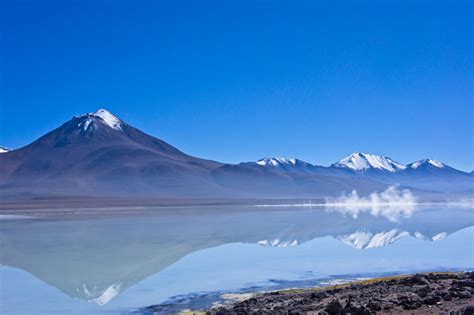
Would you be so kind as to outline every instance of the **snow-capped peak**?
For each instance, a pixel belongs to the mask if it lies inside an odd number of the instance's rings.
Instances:
[[[0,153],[5,153],[11,151],[11,149],[1,146],[0,147]]]
[[[389,158],[365,153],[360,153],[356,152],[331,165],[334,167],[347,168],[357,171],[364,171],[372,168],[381,170],[385,170],[390,172],[394,172],[405,169],[406,166],[393,160]]]
[[[278,158],[265,158],[258,160],[256,163],[262,166],[272,166],[276,167],[281,166],[295,165],[296,163],[296,159]]]
[[[113,129],[120,131],[122,131],[123,122],[111,113],[108,111],[104,109],[100,109],[95,112],[91,113],[87,113],[78,117],[83,117],[85,116],[89,118],[83,122],[79,125],[85,131],[87,130],[93,121],[92,117],[100,118],[99,119],[100,121],[107,126]]]
[[[118,118],[108,111],[104,109],[100,109],[95,112],[91,115],[101,118],[104,122],[107,125],[112,128],[116,130],[122,130],[122,122]]]
[[[424,165],[428,164],[438,168],[443,168],[445,165],[441,162],[436,160],[430,159],[423,159],[409,164],[410,168],[415,169],[416,169],[421,166]]]

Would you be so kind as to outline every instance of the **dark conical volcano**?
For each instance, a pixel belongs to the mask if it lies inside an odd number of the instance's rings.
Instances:
[[[74,117],[66,123],[23,148],[3,154],[0,159],[0,179],[6,188],[19,187],[34,187],[44,192],[65,191],[74,193],[74,189],[86,193],[103,192],[122,194],[127,193],[151,193],[170,196],[183,194],[182,188],[186,188],[186,195],[203,194],[204,187],[215,186],[207,172],[221,165],[219,163],[190,156],[161,140],[148,135],[122,121],[106,110],[101,109],[95,112]]]

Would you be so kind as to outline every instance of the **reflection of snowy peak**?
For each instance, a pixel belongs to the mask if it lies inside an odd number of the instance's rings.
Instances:
[[[414,235],[416,238],[428,241],[438,241],[442,240],[446,238],[448,234],[446,232],[442,232],[437,234],[430,237],[422,234],[423,233],[417,232],[415,232]]]
[[[412,236],[418,239],[426,241],[438,241],[442,240],[447,237],[448,234],[446,232],[442,232],[432,236],[427,236],[419,232],[415,232],[413,235],[406,231],[401,231],[397,229],[393,229],[388,231],[383,231],[375,234],[367,231],[360,231],[350,234],[340,236],[336,237],[336,238],[353,247],[357,249],[364,249],[382,247],[390,244],[401,238],[408,236]]]
[[[256,242],[260,245],[267,247],[284,247],[295,246],[299,245],[298,239],[286,241],[275,238],[277,239],[269,240],[263,240]]]
[[[374,234],[370,232],[364,231],[359,231],[352,234],[341,236],[337,238],[345,243],[350,245],[358,249],[364,249],[380,247],[385,246],[392,243],[398,239],[409,235],[409,233],[405,231],[400,231],[396,229],[393,229],[388,231]]]
[[[79,289],[76,289],[79,294],[83,294],[86,300],[92,301],[99,305],[105,305],[120,293],[121,283],[117,283],[109,286],[105,289],[101,290],[96,287],[90,288],[84,283],[82,287],[82,293]]]
[[[404,217],[398,222],[393,222],[382,216],[376,216],[369,213],[362,213],[356,218],[339,211],[296,211],[292,208],[256,211],[255,207],[242,208],[243,211],[204,211],[205,208],[195,208],[203,211],[173,212],[160,215],[119,217],[108,220],[67,220],[63,221],[35,220],[35,224],[19,224],[13,220],[0,224],[1,244],[0,265],[22,269],[72,297],[103,305],[133,285],[173,265],[184,257],[196,252],[226,244],[242,243],[268,247],[261,250],[287,250],[315,239],[329,238],[317,246],[335,245],[330,238],[342,241],[358,249],[375,248],[391,244],[408,235],[427,241],[437,241],[462,229],[474,226],[474,219],[471,209],[452,209],[449,214],[452,219],[446,220],[446,208],[427,211],[415,211],[411,217]]]

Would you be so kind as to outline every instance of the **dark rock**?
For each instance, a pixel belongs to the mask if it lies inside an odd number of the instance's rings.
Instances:
[[[474,305],[471,305],[464,307],[456,311],[454,311],[450,312],[450,315],[474,315]]]
[[[420,300],[416,297],[410,296],[400,296],[398,300],[400,305],[406,310],[411,310],[419,308],[422,304]]]
[[[418,289],[416,293],[417,293],[419,297],[424,298],[431,292],[431,289],[427,286],[425,286],[423,287],[419,289]]]
[[[469,305],[471,306],[468,306],[462,309],[461,312],[462,312],[461,315],[474,315],[474,305]]]
[[[375,312],[377,311],[381,311],[382,309],[382,304],[378,302],[374,301],[372,301],[368,303],[367,306],[370,310]]]
[[[455,280],[457,281],[453,281],[453,285],[455,285],[459,287],[465,287],[474,288],[474,280]]]
[[[360,306],[356,312],[355,311],[354,315],[371,315],[371,311],[366,307],[364,306]]]
[[[313,300],[321,300],[327,297],[327,294],[324,292],[313,292],[310,294],[310,298]]]
[[[459,291],[461,292],[457,292],[458,297],[461,299],[467,299],[471,297],[472,296],[470,292],[468,291]]]
[[[426,276],[418,274],[414,275],[414,276],[404,279],[403,283],[413,285],[426,285],[430,283],[430,282]]]
[[[325,311],[330,314],[340,314],[343,309],[343,307],[339,301],[338,299],[334,299],[325,307],[324,311]]]
[[[389,310],[394,306],[390,303],[384,303],[382,307],[383,310]]]
[[[451,301],[452,299],[452,298],[449,292],[442,292],[442,299],[446,301]]]
[[[422,299],[422,303],[426,305],[434,305],[441,300],[440,299],[440,298],[434,295],[430,295]]]

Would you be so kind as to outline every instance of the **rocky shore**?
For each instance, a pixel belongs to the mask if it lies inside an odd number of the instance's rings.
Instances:
[[[441,273],[419,274],[408,276],[400,276],[361,281],[347,284],[323,288],[277,291],[254,296],[248,299],[229,305],[215,307],[206,313],[210,315],[243,314],[348,314],[356,315],[383,314],[434,314],[467,315],[474,314],[474,272],[466,273]]]

